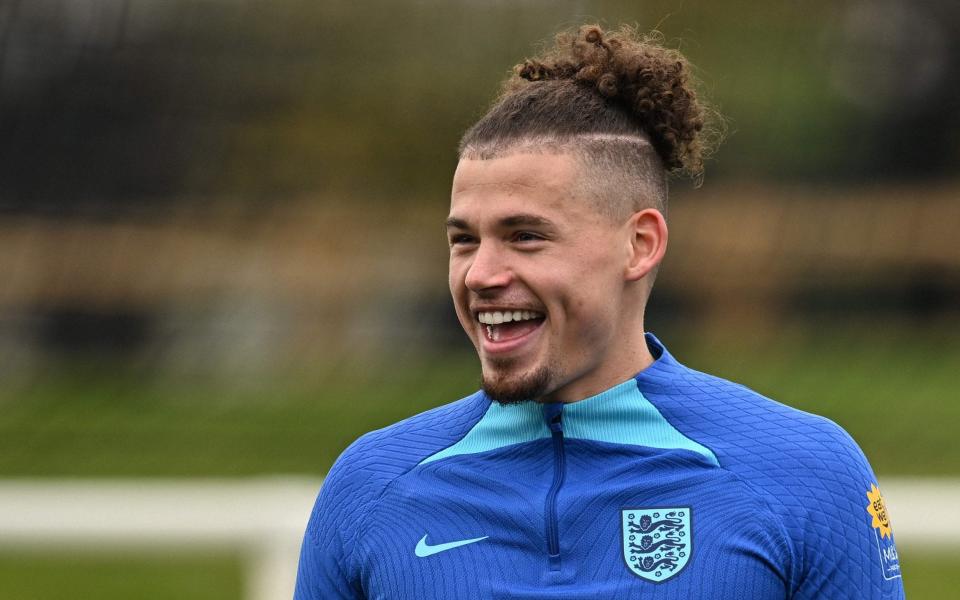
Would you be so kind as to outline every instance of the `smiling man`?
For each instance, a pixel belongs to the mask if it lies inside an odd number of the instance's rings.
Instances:
[[[488,396],[503,403],[536,399],[540,402],[568,402],[585,398],[627,379],[654,361],[644,341],[643,310],[649,287],[645,279],[661,260],[666,244],[666,224],[658,209],[601,211],[578,182],[590,181],[580,158],[557,142],[539,139],[536,146],[507,147],[488,159],[468,143],[454,177],[450,218],[447,223],[450,246],[450,287],[461,324],[475,345],[481,361],[483,387]],[[649,145],[643,137],[592,140],[595,145]],[[576,141],[591,146],[589,135]]]
[[[773,402],[739,385],[683,367],[644,326],[644,310],[667,245],[667,173],[700,174],[708,111],[697,101],[683,57],[625,29],[610,33],[590,25],[560,36],[548,54],[519,65],[495,105],[462,139],[446,226],[450,248],[449,283],[458,318],[481,358],[482,391],[361,438],[338,459],[323,486],[304,538],[296,591],[298,599],[609,598],[725,599],[903,598],[903,591],[890,522],[872,471],[856,444],[836,424]]]

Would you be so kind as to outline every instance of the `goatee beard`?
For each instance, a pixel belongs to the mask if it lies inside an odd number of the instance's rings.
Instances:
[[[505,374],[498,376],[488,376],[485,372],[481,378],[481,387],[488,397],[502,405],[517,404],[538,399],[546,394],[549,390],[549,385],[552,378],[551,369],[547,366],[543,366],[531,372],[513,376],[508,368],[502,370]]]

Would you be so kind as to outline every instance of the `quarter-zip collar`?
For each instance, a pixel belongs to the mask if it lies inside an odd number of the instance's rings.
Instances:
[[[655,358],[651,365],[633,377],[589,398],[563,405],[563,431],[565,439],[577,439],[660,448],[675,448],[688,450],[701,455],[708,462],[717,465],[717,460],[712,451],[684,435],[672,426],[643,393],[663,393],[669,389],[678,373],[686,369],[674,359],[656,337],[648,333],[645,338]],[[487,399],[490,404],[485,414],[464,437],[457,442],[424,460],[423,464],[459,455],[480,453],[511,445],[554,437],[544,418],[544,404],[531,402],[503,405]]]

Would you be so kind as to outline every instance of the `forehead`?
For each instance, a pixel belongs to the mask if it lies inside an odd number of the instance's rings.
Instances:
[[[582,216],[586,204],[576,198],[576,183],[580,167],[576,159],[568,153],[517,153],[489,159],[461,159],[454,176],[451,198],[451,216],[467,217],[519,210],[526,212],[541,211],[557,215]]]

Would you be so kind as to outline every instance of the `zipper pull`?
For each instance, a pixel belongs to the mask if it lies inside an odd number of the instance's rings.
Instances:
[[[547,403],[543,405],[543,413],[545,421],[552,433],[563,433],[562,416],[564,403],[560,402],[555,402],[553,403]]]

